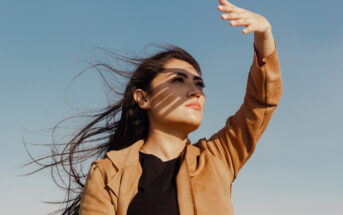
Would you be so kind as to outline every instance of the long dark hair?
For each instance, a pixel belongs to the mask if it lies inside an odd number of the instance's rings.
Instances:
[[[149,57],[141,58],[128,57],[106,50],[113,57],[134,66],[134,70],[130,71],[126,71],[120,70],[106,63],[94,63],[86,69],[95,69],[99,73],[106,85],[114,93],[120,97],[119,101],[114,102],[107,107],[102,109],[95,114],[85,115],[91,118],[90,122],[63,143],[56,143],[54,139],[54,132],[60,125],[70,118],[65,119],[56,125],[52,130],[52,144],[48,144],[52,147],[51,154],[36,159],[30,153],[25,142],[24,144],[32,161],[25,165],[38,164],[39,168],[27,174],[27,176],[43,169],[50,168],[52,177],[54,181],[58,186],[66,191],[66,198],[62,201],[52,203],[62,204],[62,209],[52,213],[60,213],[64,215],[77,215],[79,210],[81,197],[87,175],[82,171],[82,167],[89,161],[103,157],[105,153],[111,150],[119,150],[129,146],[138,140],[147,138],[149,127],[149,120],[146,111],[140,108],[133,98],[133,92],[137,89],[141,89],[151,94],[151,82],[157,74],[163,70],[163,66],[172,58],[183,60],[191,64],[197,72],[201,75],[201,70],[196,60],[187,52],[181,48],[173,45],[158,46],[163,50]],[[123,93],[117,90],[108,82],[103,74],[104,70],[129,80]]]

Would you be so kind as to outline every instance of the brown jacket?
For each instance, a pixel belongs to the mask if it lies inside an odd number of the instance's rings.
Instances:
[[[202,138],[192,145],[189,140],[185,148],[184,158],[176,178],[177,188],[177,193],[180,215],[233,215],[233,208],[231,198],[231,185],[240,170],[252,154],[258,141],[265,129],[281,97],[282,86],[280,70],[276,47],[272,54],[263,58],[261,67],[257,63],[257,55],[255,49],[253,61],[248,77],[246,93],[243,104],[235,114],[227,118],[225,126],[208,139]],[[117,151],[109,151],[104,159],[98,160],[92,164],[82,196],[80,210],[80,215],[125,215],[132,199],[138,191],[138,184],[142,171],[139,161],[139,150],[144,142],[143,138],[127,148]]]

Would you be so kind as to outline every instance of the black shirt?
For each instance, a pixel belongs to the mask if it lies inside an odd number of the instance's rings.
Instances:
[[[138,192],[133,199],[129,206],[128,210],[127,215],[179,215],[179,211],[177,199],[176,180],[176,175],[180,166],[181,156],[168,161],[163,162],[161,159],[154,155],[145,153],[139,152],[139,158],[141,166],[143,171],[139,181],[138,188]]]

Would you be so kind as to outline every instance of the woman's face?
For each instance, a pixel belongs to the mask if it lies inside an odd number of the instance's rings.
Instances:
[[[202,120],[205,103],[205,96],[203,92],[203,88],[204,84],[202,79],[198,73],[193,67],[192,65],[185,61],[177,59],[170,59],[164,66],[164,70],[153,79],[151,83],[152,93],[147,96],[147,110],[151,126],[161,126],[173,129],[181,129],[188,133],[197,129],[200,125]]]

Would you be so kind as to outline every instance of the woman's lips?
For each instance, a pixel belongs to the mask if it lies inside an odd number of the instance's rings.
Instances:
[[[200,104],[197,102],[193,102],[191,103],[186,105],[186,107],[190,107],[197,110],[200,110],[201,108]]]

